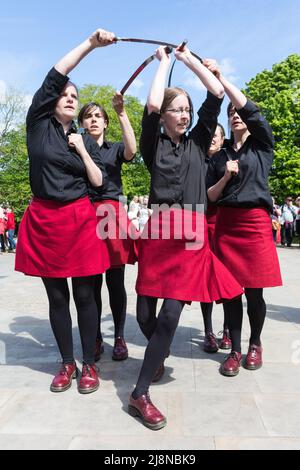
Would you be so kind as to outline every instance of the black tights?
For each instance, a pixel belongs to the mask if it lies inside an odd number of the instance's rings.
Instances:
[[[184,306],[184,302],[171,299],[165,299],[157,318],[156,317],[156,309],[157,299],[155,298],[138,296],[137,305],[137,319],[143,333],[149,341],[145,353],[144,359],[137,383],[132,395],[134,399],[136,399],[147,392],[156,371],[167,355],[180,319],[180,315]]]
[[[115,338],[122,337],[124,336],[124,330],[127,306],[127,296],[124,283],[125,267],[124,264],[122,267],[110,269],[106,271],[106,282],[109,294],[109,301],[114,323],[115,333]],[[95,292],[95,297],[98,310],[98,319],[97,338],[102,341],[101,325],[102,307],[101,288],[102,290],[103,276],[101,275],[96,275]]]
[[[251,334],[249,344],[261,345],[261,340],[260,338],[266,314],[266,305],[263,296],[263,288],[245,288],[245,293],[247,301],[247,309],[250,325]],[[229,327],[230,335],[232,342],[232,351],[241,352],[241,336],[243,312],[242,298],[241,297],[233,301],[224,304],[224,311],[226,311]]]
[[[200,303],[204,324],[205,335],[206,335],[213,332],[212,321],[212,317],[213,303],[208,303],[202,302]],[[228,329],[228,325],[227,314],[224,308],[224,317],[223,330],[227,330]]]
[[[43,282],[45,286],[49,302],[49,313],[51,326],[62,357],[63,363],[74,363],[72,331],[72,321],[69,306],[70,294],[67,279],[63,278],[42,278]],[[73,297],[76,305],[79,330],[82,345],[83,357],[83,361],[89,364],[94,364],[94,351],[96,338],[97,318],[97,308],[94,295],[95,276],[72,278]]]

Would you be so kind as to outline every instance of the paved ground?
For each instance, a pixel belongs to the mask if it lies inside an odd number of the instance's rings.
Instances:
[[[57,371],[59,355],[48,322],[47,300],[40,280],[13,272],[14,254],[0,255],[0,437],[0,449],[224,449],[300,449],[300,291],[299,286],[300,248],[278,249],[284,281],[283,288],[266,289],[265,295],[268,311],[263,337],[264,353],[264,368],[254,372],[242,369],[237,377],[229,378],[219,375],[218,368],[224,357],[224,350],[209,356],[202,351],[203,327],[199,306],[195,303],[185,308],[171,350],[171,355],[166,362],[166,373],[161,383],[151,386],[152,399],[168,418],[168,427],[156,432],[150,431],[127,413],[127,400],[137,377],[146,344],[135,321],[135,298],[134,287],[136,267],[127,268],[128,313],[125,333],[131,356],[123,364],[112,361],[113,326],[107,300],[107,292],[104,288],[104,312],[105,352],[100,361],[101,386],[96,393],[85,396],[78,394],[75,381],[69,391],[59,394],[50,393],[49,388],[53,375]],[[213,316],[216,333],[222,327],[222,306],[215,306]],[[80,345],[73,303],[75,357],[80,360]],[[243,353],[247,351],[248,320],[245,314],[243,334]]]

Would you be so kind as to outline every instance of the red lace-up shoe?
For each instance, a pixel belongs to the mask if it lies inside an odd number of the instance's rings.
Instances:
[[[120,361],[124,360],[128,358],[128,349],[125,341],[124,338],[120,337],[119,337],[115,339],[115,340],[112,357],[112,359],[116,361]]]
[[[218,351],[218,343],[215,335],[211,332],[207,334],[206,334],[204,339],[203,350],[208,353],[214,353]]]
[[[97,362],[99,361],[101,356],[104,352],[104,348],[103,341],[97,338],[96,340],[95,349],[95,354],[94,358],[95,362]]]
[[[166,425],[166,419],[161,413],[153,404],[150,398],[149,393],[147,393],[135,400],[131,395],[130,397],[128,409],[130,415],[134,417],[139,417],[144,425],[152,430],[158,430],[162,428]]]
[[[262,365],[262,352],[263,350],[261,346],[258,346],[253,344],[249,346],[248,352],[244,362],[244,368],[248,369],[249,370],[254,370],[259,369]]]
[[[100,385],[98,374],[97,375],[98,370],[97,366],[94,364],[90,365],[85,363],[83,363],[81,379],[80,380],[78,389],[79,393],[86,394],[94,392],[99,388],[99,383]]]
[[[241,362],[242,358],[242,354],[238,352],[232,351],[224,362],[221,364],[220,369],[221,374],[227,376],[235,376],[239,373],[239,369]]]
[[[230,338],[229,331],[230,330],[226,329],[222,331],[218,334],[222,334],[222,338],[220,338],[219,343],[219,348],[222,349],[226,350],[231,349],[232,345],[231,339]]]
[[[78,370],[75,362],[71,364],[62,364],[62,365],[58,373],[54,378],[49,389],[53,392],[62,392],[67,390],[71,387],[72,383],[72,379],[75,379],[78,375]]]

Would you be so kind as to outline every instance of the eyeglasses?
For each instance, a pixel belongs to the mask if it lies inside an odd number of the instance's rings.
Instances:
[[[184,113],[184,112],[188,114],[190,114],[191,110],[190,108],[170,108],[165,110],[171,112],[174,114],[179,115]]]

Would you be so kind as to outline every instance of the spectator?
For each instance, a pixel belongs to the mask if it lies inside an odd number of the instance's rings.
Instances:
[[[297,212],[297,207],[293,205],[293,200],[291,196],[285,197],[285,204],[282,205],[281,209],[282,213],[281,218],[281,226],[282,224],[281,233],[281,245],[285,246],[285,242],[287,247],[291,247],[293,235],[294,222],[296,218]]]
[[[14,213],[12,208],[6,207],[5,214],[6,212],[7,221],[7,225],[6,227],[9,246],[8,252],[15,253],[16,245],[15,240],[14,242],[15,224],[15,218]]]

